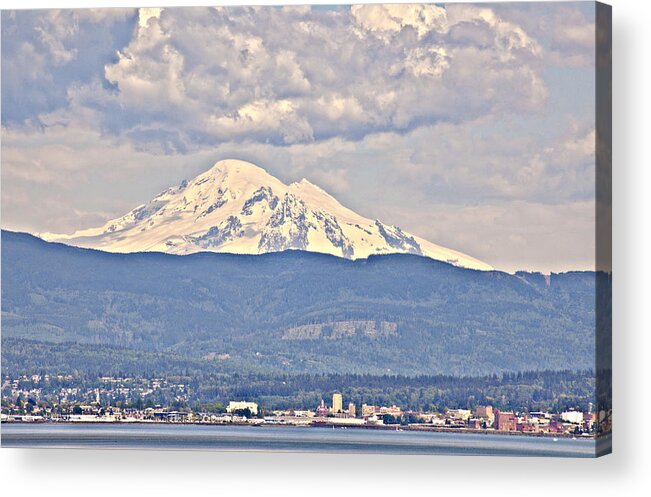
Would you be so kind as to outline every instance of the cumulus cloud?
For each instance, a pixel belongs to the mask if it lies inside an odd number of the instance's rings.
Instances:
[[[103,135],[92,128],[54,125],[39,129],[27,128],[16,129],[2,128],[2,199],[3,228],[39,232],[54,229],[62,232],[73,231],[81,227],[92,227],[129,210],[146,201],[170,185],[179,183],[181,179],[193,177],[211,166],[215,159],[214,150],[185,155],[160,155],[138,150],[130,142]]]
[[[389,4],[381,4],[367,5],[355,5],[351,7],[351,12],[357,24],[365,30],[372,31],[383,38],[388,44],[391,36],[402,31],[406,27],[414,29],[420,38],[433,31],[444,33],[448,30],[448,21],[446,8],[435,5]]]
[[[356,140],[371,133],[390,130],[403,132],[435,122],[460,122],[496,112],[526,112],[542,108],[548,93],[541,75],[541,47],[515,24],[502,20],[488,7],[451,5],[445,8],[432,5],[360,5],[324,13],[308,9],[218,8],[163,9],[142,11],[129,43],[117,50],[94,81],[83,82],[91,91],[66,92],[68,106],[103,107],[100,123],[103,131],[137,140],[143,138],[142,146],[150,146],[158,133],[162,143],[182,129],[176,149],[198,147],[230,140],[268,142],[287,145],[323,140],[338,136]],[[67,11],[51,11],[48,15],[31,22],[49,27],[39,28],[41,49],[47,50],[53,64],[68,64],[81,50],[70,42],[89,21],[71,18]],[[462,34],[469,29],[483,30],[480,38]]]
[[[439,198],[450,203],[473,201],[489,201],[497,199],[527,199],[545,203],[553,203],[570,199],[587,199],[594,195],[595,163],[595,140],[594,129],[589,123],[579,127],[573,123],[550,135],[517,135],[517,126],[496,126],[494,120],[457,126],[441,125],[433,129],[419,129],[413,134],[420,147],[414,147],[409,157],[407,171],[419,177],[420,190],[437,192]],[[403,180],[401,167],[396,167],[389,177],[398,184]]]
[[[2,125],[18,125],[28,121],[37,122],[40,114],[51,112],[66,106],[68,102],[68,89],[71,84],[89,82],[102,73],[104,64],[114,59],[116,49],[127,43],[133,32],[136,11],[132,9],[77,9],[73,10],[2,11]]]
[[[506,2],[494,6],[496,12],[503,18],[522,26],[532,36],[543,41],[544,55],[546,62],[557,65],[571,67],[593,67],[595,63],[595,3],[559,3],[553,9],[543,3],[534,2],[517,5]]]

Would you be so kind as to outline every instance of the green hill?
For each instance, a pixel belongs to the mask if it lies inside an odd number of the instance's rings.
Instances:
[[[578,272],[550,275],[473,271],[413,255],[385,255],[354,261],[309,252],[287,252],[254,256],[204,253],[180,257],[155,253],[113,254],[45,242],[33,236],[2,231],[2,335],[15,345],[29,339],[47,343],[78,343],[97,351],[98,357],[111,346],[142,351],[155,369],[157,357],[163,362],[182,357],[216,371],[246,373],[325,373],[482,375],[501,372],[535,370],[593,369],[595,360],[595,272]],[[74,360],[83,368],[84,362],[77,353]]]

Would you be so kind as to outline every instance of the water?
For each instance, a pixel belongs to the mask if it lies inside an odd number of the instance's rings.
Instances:
[[[411,454],[474,455],[572,457],[595,457],[595,441],[587,439],[559,439],[519,436],[375,430],[310,427],[263,427],[241,426],[135,424],[131,425],[121,424],[93,425],[85,424],[4,424],[1,428],[2,447],[67,448],[193,449],[198,450],[257,451]]]

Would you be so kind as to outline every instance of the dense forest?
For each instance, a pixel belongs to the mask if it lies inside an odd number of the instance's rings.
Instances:
[[[2,231],[2,295],[3,373],[39,368],[55,371],[72,368],[87,375],[124,372],[180,374],[337,374],[478,376],[530,370],[593,370],[595,362],[595,273],[579,272],[550,275],[473,271],[422,257],[407,255],[387,255],[352,261],[321,254],[294,252],[250,256],[210,253],[180,256],[153,253],[113,254],[47,243],[32,236]]]
[[[592,371],[536,371],[474,377],[457,377],[442,375],[421,375],[417,376],[354,374],[224,374],[190,362],[183,366],[180,357],[176,363],[163,361],[159,364],[168,372],[155,371],[145,375],[142,370],[127,370],[98,374],[102,362],[95,368],[78,369],[79,364],[53,366],[56,362],[48,363],[44,368],[20,366],[14,362],[27,355],[28,347],[36,344],[21,341],[18,347],[25,347],[21,353],[15,354],[17,344],[11,339],[2,343],[10,349],[7,364],[3,364],[3,380],[21,378],[19,387],[29,390],[36,387],[41,390],[40,399],[47,401],[49,395],[70,387],[80,390],[76,402],[85,403],[94,401],[96,388],[102,392],[102,404],[139,408],[160,405],[181,409],[190,407],[196,410],[222,410],[230,399],[257,401],[265,409],[302,409],[315,408],[323,398],[329,403],[333,392],[342,392],[346,403],[381,405],[398,405],[404,409],[442,411],[447,408],[472,408],[478,405],[490,405],[503,409],[560,411],[572,408],[586,410],[590,403],[595,403],[595,379]],[[153,379],[168,386],[151,391],[150,386]],[[154,359],[149,352],[133,358],[148,360]],[[102,355],[91,353],[86,360],[90,363]],[[22,370],[21,374],[8,373],[11,370]],[[30,375],[38,375],[39,380],[32,380]],[[120,367],[128,367],[127,363],[121,362]],[[10,398],[8,389],[3,395]],[[142,391],[148,392],[147,396],[140,395]]]

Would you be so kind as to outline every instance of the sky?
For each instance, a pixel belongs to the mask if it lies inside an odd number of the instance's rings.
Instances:
[[[560,271],[594,269],[595,237],[595,26],[594,3],[541,3],[385,5],[306,7],[29,10],[2,12],[2,88],[1,227],[17,231],[67,233],[100,225],[144,203],[169,186],[194,177],[220,159],[248,159],[287,183],[307,178],[362,215],[391,224],[443,246],[459,250],[503,270]]]

